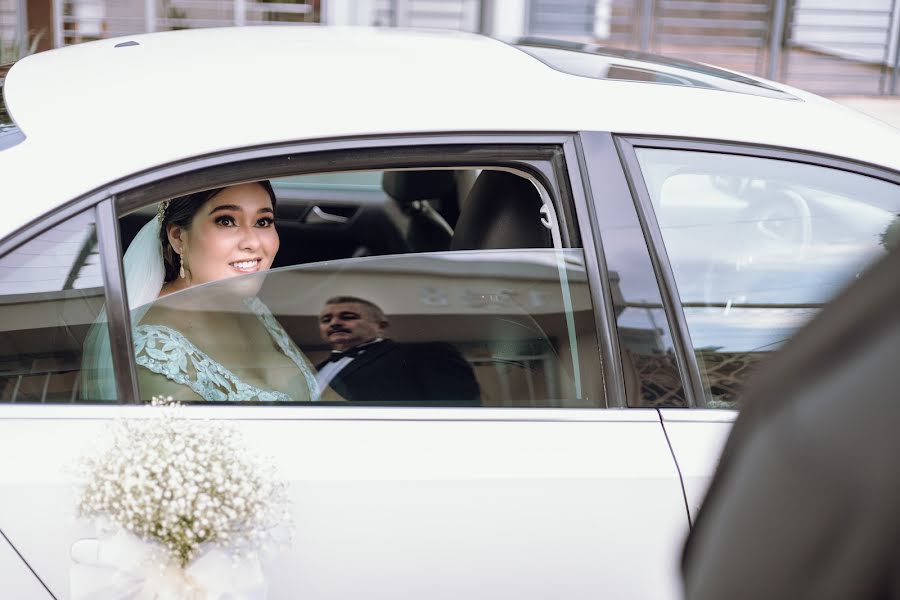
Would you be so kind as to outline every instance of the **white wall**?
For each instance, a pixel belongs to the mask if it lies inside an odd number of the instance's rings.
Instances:
[[[525,34],[526,20],[526,0],[484,0],[489,2],[490,17],[488,21],[491,25],[490,31],[485,33],[499,37],[518,37]]]
[[[373,25],[375,17],[375,0],[324,0],[322,10],[322,22],[332,25],[361,26],[366,26]]]
[[[593,31],[596,38],[600,40],[609,39],[611,32],[612,0],[596,0],[595,11],[595,18]]]

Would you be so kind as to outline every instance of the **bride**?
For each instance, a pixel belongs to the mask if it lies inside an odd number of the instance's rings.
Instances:
[[[231,277],[268,271],[280,246],[274,220],[275,196],[269,181],[259,181],[199,192],[160,203],[156,217],[143,227],[130,245],[124,258],[126,284],[132,316],[134,343],[141,399],[165,395],[181,401],[307,401],[319,399],[314,368],[255,294],[262,282],[261,276],[250,277],[239,285],[217,285],[203,295],[177,293],[189,288]],[[105,332],[86,341],[86,362],[95,357],[100,368],[111,360]],[[104,377],[85,377],[84,393],[87,399],[108,399],[115,396],[103,388]],[[324,390],[323,399],[341,400],[331,389]],[[98,337],[107,343],[98,345]]]

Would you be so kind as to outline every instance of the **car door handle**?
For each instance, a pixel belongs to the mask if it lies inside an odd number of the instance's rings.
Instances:
[[[311,210],[303,221],[308,224],[319,224],[323,223],[340,224],[345,224],[350,218],[343,216],[329,213],[323,210],[318,206],[313,206]]]

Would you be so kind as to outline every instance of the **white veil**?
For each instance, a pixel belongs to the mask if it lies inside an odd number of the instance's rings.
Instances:
[[[132,327],[140,320],[149,308],[151,303],[157,299],[165,278],[165,270],[160,239],[160,221],[155,216],[143,226],[129,246],[123,258],[124,276]],[[82,399],[90,401],[114,401],[117,396],[105,308],[93,323],[85,339],[81,378]]]

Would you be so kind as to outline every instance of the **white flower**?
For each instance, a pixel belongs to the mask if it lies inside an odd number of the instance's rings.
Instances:
[[[80,515],[87,517],[104,517],[144,539],[159,542],[167,551],[170,558],[185,567],[205,543],[247,550],[258,548],[268,541],[268,534],[288,515],[286,486],[273,478],[273,469],[249,454],[238,431],[230,424],[186,419],[181,416],[179,405],[155,397],[152,404],[161,412],[153,418],[115,421],[111,427],[111,446],[81,460],[86,482],[76,503]]]

